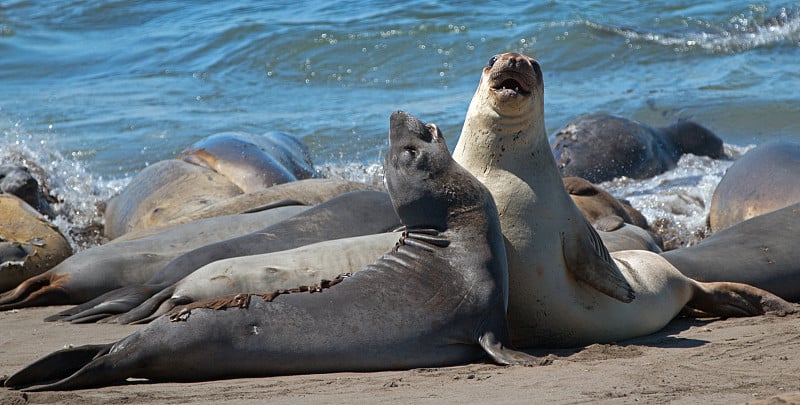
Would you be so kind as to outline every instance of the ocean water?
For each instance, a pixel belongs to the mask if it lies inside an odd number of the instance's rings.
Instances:
[[[483,65],[493,54],[515,50],[539,59],[544,72],[546,123],[551,134],[580,113],[607,111],[660,127],[681,118],[696,120],[719,135],[734,154],[772,139],[800,139],[800,3],[773,1],[755,3],[724,1],[705,4],[681,0],[647,2],[631,1],[465,2],[315,1],[269,2],[231,0],[226,2],[81,0],[13,0],[0,2],[0,160],[28,163],[59,202],[57,225],[74,236],[102,221],[96,205],[118,192],[134,174],[152,162],[171,158],[196,140],[220,131],[266,132],[273,129],[291,133],[308,143],[318,169],[333,176],[380,182],[382,157],[387,148],[388,116],[400,108],[439,125],[453,147]],[[684,242],[701,233],[711,192],[730,163],[688,156],[672,171],[647,181],[616,180],[602,185],[616,195],[627,198],[652,221],[658,221]]]

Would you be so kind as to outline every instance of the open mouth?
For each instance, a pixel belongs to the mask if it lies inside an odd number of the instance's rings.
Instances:
[[[530,90],[525,87],[521,82],[511,77],[507,77],[507,74],[500,74],[498,78],[493,78],[491,88],[496,92],[509,95],[518,95],[526,96],[530,95]]]

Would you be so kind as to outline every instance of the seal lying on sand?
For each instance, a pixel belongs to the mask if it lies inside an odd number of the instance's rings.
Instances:
[[[0,293],[15,287],[22,282],[27,279],[47,271],[72,255],[72,249],[69,243],[57,228],[26,202],[14,195],[6,194],[0,194]]]
[[[53,210],[46,198],[46,193],[32,174],[27,166],[11,163],[0,164],[0,194],[8,194],[17,196],[41,214],[52,218],[56,217]]]
[[[313,177],[315,173],[305,145],[297,139],[283,133],[273,132],[256,137],[241,133],[225,133],[213,135],[198,142],[183,151],[177,159],[161,161],[147,167],[137,174],[119,195],[109,200],[105,212],[106,225],[105,234],[110,239],[114,239],[129,231],[142,229],[172,221],[177,217],[186,216],[213,204],[244,193],[256,192],[275,185]],[[236,214],[244,211],[219,213],[219,215]]]
[[[314,294],[242,295],[215,302],[205,302],[157,320],[137,332],[113,344],[84,346],[58,351],[26,367],[4,381],[7,387],[35,390],[64,390],[121,383],[131,376],[158,381],[202,380],[254,376],[342,371],[365,371],[445,366],[474,361],[487,354],[498,364],[535,363],[533,356],[511,350],[505,318],[507,279],[503,241],[492,196],[471,174],[453,162],[438,128],[424,124],[400,111],[391,115],[391,147],[386,159],[386,178],[392,201],[407,228],[394,249],[358,273]]]
[[[342,274],[352,273],[366,266],[391,248],[396,242],[399,236],[395,231],[319,242],[292,249],[270,253],[235,257],[212,262],[198,269],[172,285],[162,290],[134,309],[115,320],[123,320],[127,323],[146,323],[178,306],[209,299],[220,296],[241,293],[256,293],[295,288],[299,290],[314,290],[321,279],[331,280]]]
[[[800,250],[798,246],[798,238],[800,227],[800,202],[787,207],[752,218],[713,234],[696,245],[663,253],[664,257],[684,274],[700,281],[735,281],[749,284],[771,292],[789,301],[800,302]]]
[[[143,283],[132,283],[51,317],[46,320],[63,320],[75,322],[91,322],[117,314],[123,314],[113,321],[126,323],[139,318],[138,311],[131,315],[130,320],[124,313],[131,310],[151,297],[201,267],[214,261],[235,257],[280,251],[322,241],[392,231],[400,225],[400,220],[394,212],[388,193],[369,190],[362,190],[340,195],[286,220],[251,233],[214,243],[206,244],[181,254],[164,266]],[[142,308],[149,315],[155,308]]]
[[[800,202],[800,143],[787,141],[774,141],[760,145],[746,153],[729,168],[717,186],[712,197],[709,215],[709,227],[714,231],[718,231],[750,218]]]
[[[176,257],[189,250],[208,244],[247,233],[284,220],[309,208],[302,206],[287,206],[255,213],[204,219],[174,227],[152,235],[134,240],[113,242],[87,249],[67,258],[62,262],[46,272],[22,281],[16,288],[0,295],[0,311],[26,307],[83,303],[109,291],[131,284],[140,284]]]
[[[690,121],[680,121],[668,127],[656,128],[620,117],[604,114],[581,115],[554,134],[555,140],[553,151],[558,167],[563,176],[577,176],[594,183],[599,183],[623,176],[638,179],[648,178],[674,168],[682,155],[686,153],[710,157],[716,159],[725,157],[722,140],[705,128]]]
[[[665,325],[686,306],[720,316],[743,316],[771,312],[784,313],[794,311],[792,306],[774,295],[750,286],[732,283],[700,283],[686,277],[659,255],[649,251],[626,251],[609,254],[595,231],[582,215],[565,190],[545,133],[542,71],[537,61],[520,54],[508,53],[493,57],[484,69],[478,88],[471,102],[460,138],[454,152],[454,158],[488,187],[496,202],[506,243],[510,280],[508,316],[513,343],[521,347],[544,346],[572,346],[621,340],[655,332]]]

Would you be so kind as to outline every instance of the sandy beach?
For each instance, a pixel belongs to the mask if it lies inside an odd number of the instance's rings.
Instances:
[[[795,345],[800,342],[800,313],[784,317],[768,316],[733,319],[676,319],[657,334],[615,344],[599,344],[577,349],[528,351],[535,355],[553,359],[549,365],[534,367],[503,367],[490,364],[474,364],[452,367],[368,373],[339,373],[240,379],[194,383],[151,383],[139,380],[118,386],[67,392],[24,393],[0,388],[0,404],[65,404],[189,404],[212,403],[242,404],[253,403],[466,403],[595,403],[775,403],[800,402],[800,358]],[[7,376],[29,363],[66,345],[112,342],[141,327],[103,324],[78,325],[42,322],[42,318],[67,307],[47,307],[0,312],[0,376]]]

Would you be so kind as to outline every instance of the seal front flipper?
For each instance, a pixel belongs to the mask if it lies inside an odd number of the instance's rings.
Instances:
[[[631,302],[635,297],[634,291],[614,262],[596,230],[581,216],[578,220],[584,223],[585,231],[577,235],[580,239],[567,237],[565,232],[561,231],[562,252],[567,270],[576,278],[585,282],[595,289],[608,296],[623,302]],[[582,254],[574,254],[579,251]]]
[[[504,343],[497,337],[493,331],[488,331],[479,337],[478,342],[480,346],[484,349],[494,362],[501,365],[523,365],[528,366],[541,365],[545,365],[547,361],[517,350],[514,350],[508,342]]]
[[[67,377],[78,371],[98,356],[108,352],[113,344],[103,344],[101,345],[88,345],[60,350],[50,354],[33,363],[9,377],[4,384],[5,387],[15,389],[23,389],[34,386],[55,382]]]

